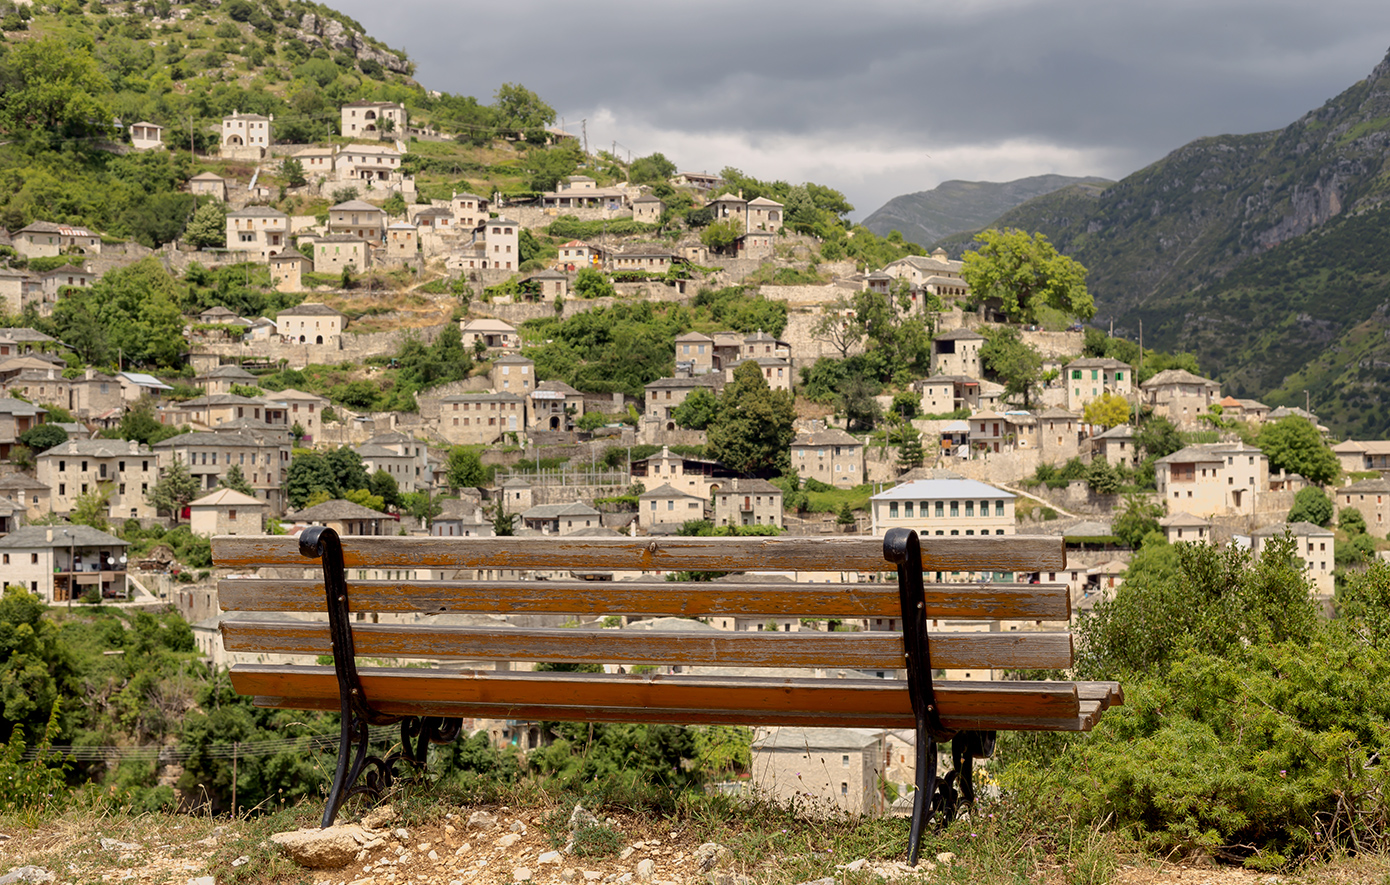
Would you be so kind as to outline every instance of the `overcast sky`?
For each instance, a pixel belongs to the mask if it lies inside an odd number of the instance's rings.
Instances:
[[[833,4],[818,0],[684,0],[464,3],[453,0],[329,0],[391,46],[407,50],[425,87],[491,100],[501,82],[520,82],[549,102],[576,136],[585,119],[590,149],[613,147],[634,157],[661,151],[683,170],[714,172],[732,165],[755,177],[818,182],[844,191],[860,219],[895,195],[931,188],[948,179],[1005,181],[1042,173],[1123,177],[1198,136],[1270,130],[1287,124],[1369,74],[1390,48],[1390,3],[1380,0],[955,0],[951,3],[872,0]]]

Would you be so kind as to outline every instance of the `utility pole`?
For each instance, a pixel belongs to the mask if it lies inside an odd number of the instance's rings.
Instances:
[[[589,155],[589,151],[587,137],[587,118],[581,119],[581,128],[584,150],[586,157]]]

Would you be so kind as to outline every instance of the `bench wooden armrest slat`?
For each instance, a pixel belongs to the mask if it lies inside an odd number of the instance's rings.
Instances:
[[[714,582],[594,582],[566,580],[558,581],[348,581],[352,610],[371,612],[486,612],[492,614],[571,614],[578,615],[699,616],[720,614],[731,617],[901,618],[900,599],[895,583],[725,584]],[[928,618],[961,619],[1067,620],[1070,616],[1070,593],[1064,584],[957,583],[925,585],[925,605]],[[228,611],[323,612],[323,580],[223,579],[218,586],[219,607]]]
[[[489,671],[454,672],[383,668],[362,672],[363,690],[375,709],[388,714],[594,721],[656,721],[699,724],[823,725],[826,721],[876,728],[912,728],[915,722],[903,683],[887,680],[855,680],[654,676],[638,677],[603,674],[512,673]],[[1079,699],[1074,683],[979,682],[936,682],[936,692],[945,726],[955,729],[1085,730],[1099,713],[1100,701]],[[259,705],[294,709],[338,709],[338,685],[331,667],[301,667],[290,673],[269,665],[236,665],[230,674],[238,693],[255,696]]]
[[[353,638],[356,654],[363,657],[533,661],[585,663],[710,665],[744,667],[835,667],[886,671],[903,667],[902,637],[896,633],[753,633],[577,630],[573,629],[488,629],[456,627],[353,624]],[[1006,633],[934,633],[931,638],[932,666],[947,669],[1003,668],[1012,669],[1062,669],[1072,665],[1072,636],[1068,633],[1014,632]],[[316,655],[332,652],[328,624],[309,622],[242,622],[231,620],[222,622],[223,645],[229,650]]]
[[[813,571],[892,571],[892,566],[884,561],[882,539],[870,537],[836,538],[713,538],[581,539],[563,536],[453,539],[345,536],[345,563],[348,568],[457,569],[547,569],[551,568],[664,571],[726,571],[770,569]],[[1061,537],[1007,536],[921,537],[923,569],[929,571],[1021,570],[1031,572],[1065,568],[1065,549]],[[300,566],[313,562],[300,555],[297,538],[264,536],[218,536],[212,540],[214,563],[219,567]]]

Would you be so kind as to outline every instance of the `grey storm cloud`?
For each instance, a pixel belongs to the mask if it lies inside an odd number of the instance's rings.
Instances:
[[[584,118],[597,145],[615,140],[637,155],[661,150],[684,167],[717,169],[725,163],[706,153],[739,144],[744,157],[786,157],[793,170],[746,169],[757,176],[790,178],[817,170],[846,177],[839,187],[864,208],[951,177],[1007,178],[1044,172],[1122,176],[1199,136],[1270,129],[1287,124],[1365,76],[1390,47],[1390,5],[1381,0],[1118,2],[1106,0],[957,0],[953,2],[770,2],[634,3],[627,2],[470,4],[430,0],[395,3],[337,0],[336,5],[390,45],[408,50],[426,87],[488,99],[501,82],[522,82],[554,106],[571,128]],[[904,159],[912,152],[950,154],[958,168]],[[994,157],[1002,174],[990,176],[988,162],[962,162],[973,153]],[[884,151],[896,151],[900,183],[884,165]],[[1073,162],[1104,168],[1056,168]]]

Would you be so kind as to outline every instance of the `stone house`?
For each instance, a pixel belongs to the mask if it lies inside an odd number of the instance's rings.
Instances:
[[[276,400],[276,395],[265,397],[249,397],[231,394],[211,394],[184,401],[171,401],[160,406],[158,412],[159,422],[171,425],[196,424],[211,428],[227,427],[237,422],[249,421],[267,425],[281,425],[280,430],[288,431],[286,420],[286,405]]]
[[[331,402],[323,397],[291,388],[287,388],[269,395],[266,399],[282,405],[285,410],[287,423],[292,427],[297,423],[305,432],[301,444],[312,444],[322,429],[322,414]]]
[[[675,187],[686,187],[702,192],[707,192],[724,184],[724,180],[715,175],[703,172],[678,172],[676,176],[670,179],[670,184]]]
[[[1106,393],[1117,395],[1129,400],[1133,391],[1133,370],[1127,363],[1109,358],[1085,358],[1072,361],[1063,367],[1066,393],[1066,407],[1073,412],[1083,413],[1086,404]]]
[[[304,171],[306,179],[313,181],[317,179],[329,180],[335,177],[335,161],[338,148],[334,147],[310,147],[299,150],[293,154],[293,159],[299,161]]]
[[[93,420],[103,416],[113,416],[117,418],[124,412],[125,401],[119,381],[115,378],[88,367],[83,372],[82,377],[71,380],[68,390],[68,401],[67,408],[77,417],[84,420]]]
[[[788,361],[791,357],[791,346],[786,342],[778,339],[760,330],[743,339],[740,354],[741,359],[760,358],[781,358]]]
[[[162,140],[163,126],[146,121],[133,123],[129,128],[132,147],[136,150],[148,150],[165,147]]]
[[[1209,413],[1210,407],[1220,401],[1220,385],[1215,381],[1198,376],[1181,369],[1170,369],[1158,373],[1140,385],[1143,402],[1152,407],[1154,414],[1163,416],[1179,426],[1192,426],[1198,422],[1199,416]]]
[[[92,256],[101,254],[102,248],[101,237],[96,233],[86,228],[66,225],[59,225],[59,236],[60,244],[66,253]]]
[[[208,537],[219,535],[263,535],[267,509],[267,503],[231,489],[223,488],[189,503],[189,527],[193,534]]]
[[[487,268],[512,270],[519,266],[519,238],[520,224],[504,217],[486,220],[483,226],[485,231],[483,241],[484,249],[483,268]]]
[[[709,375],[691,377],[658,379],[645,385],[645,398],[644,415],[649,419],[665,422],[668,429],[673,430],[672,414],[695,389],[704,389],[712,393],[717,393],[717,383],[715,378]]]
[[[546,534],[565,535],[601,525],[601,513],[589,505],[577,502],[555,504],[539,505],[527,509],[519,515],[524,527]]]
[[[256,375],[252,375],[239,365],[218,365],[218,367],[193,378],[193,383],[210,396],[216,393],[231,393],[235,385],[249,386],[256,386]]]
[[[378,472],[384,472],[395,480],[401,493],[416,492],[419,488],[419,479],[416,472],[417,460],[412,454],[373,444],[364,444],[354,449],[361,459],[369,475],[374,475]]]
[[[477,500],[466,499],[443,499],[439,501],[441,512],[430,521],[429,534],[435,537],[494,537],[493,525],[483,512]]]
[[[750,231],[740,235],[735,239],[734,246],[735,257],[747,260],[760,260],[772,257],[775,253],[775,234],[767,231]]]
[[[732,382],[734,378],[734,371],[744,362],[752,362],[757,364],[770,390],[780,390],[788,392],[792,391],[793,369],[791,361],[783,358],[769,357],[743,359],[725,369],[725,382]]]
[[[784,491],[766,480],[733,478],[724,482],[712,493],[713,521],[716,526],[735,525],[771,525],[782,527]]]
[[[1130,424],[1121,424],[1096,435],[1091,438],[1092,459],[1099,458],[1113,465],[1122,465],[1133,468],[1139,463],[1138,450],[1134,442],[1134,430]]]
[[[1339,513],[1344,509],[1358,510],[1364,518],[1369,532],[1374,537],[1384,537],[1390,529],[1390,480],[1383,476],[1349,484],[1335,489],[1332,494],[1333,499]]]
[[[97,279],[97,275],[71,263],[39,275],[42,294],[42,299],[39,305],[39,312],[43,315],[50,315],[53,306],[59,299],[60,292],[65,288],[90,288]]]
[[[455,192],[450,199],[450,207],[453,212],[456,226],[463,230],[474,230],[483,224],[488,220],[488,211],[489,201],[477,195],[465,192],[461,193]]]
[[[690,375],[702,375],[713,371],[713,339],[701,333],[692,331],[681,334],[674,339],[676,368],[678,372],[683,371]]]
[[[601,248],[590,245],[579,240],[572,240],[560,246],[558,250],[558,262],[559,266],[570,272],[587,267],[602,268],[605,252]]]
[[[822,817],[834,814],[879,815],[886,811],[886,801],[880,783],[887,761],[883,731],[870,729],[797,727],[757,729],[752,746],[751,765],[752,780],[759,794],[778,804],[796,803]]]
[[[373,138],[390,137],[397,134],[403,137],[408,127],[408,113],[402,104],[391,102],[356,101],[341,106],[341,135],[348,138]],[[383,126],[386,120],[390,121],[390,126]]]
[[[289,221],[288,216],[268,206],[250,206],[228,214],[226,220],[226,247],[228,251],[246,253],[245,260],[267,262],[270,257],[284,251],[288,243]]]
[[[428,489],[433,487],[436,474],[434,463],[430,455],[427,443],[404,433],[390,432],[369,437],[362,445],[383,449],[395,456],[409,459],[409,470],[398,473],[388,470],[396,479],[402,491],[415,491]],[[369,467],[372,471],[377,468]]]
[[[12,235],[12,246],[18,253],[26,258],[57,257],[62,249],[60,225],[44,221],[34,221]]]
[[[526,400],[523,395],[508,392],[500,393],[460,394],[443,397],[440,401],[439,435],[452,445],[490,444],[500,439],[503,433],[523,433],[526,427]]]
[[[553,431],[567,431],[573,429],[574,422],[584,414],[585,404],[584,394],[562,381],[553,379],[538,384],[529,394],[531,405],[528,425],[531,429]]]
[[[219,201],[226,202],[227,198],[227,186],[226,179],[211,172],[202,172],[189,179],[189,192],[196,196],[210,196]]]
[[[705,499],[675,488],[667,483],[646,492],[639,496],[639,524],[649,530],[656,525],[679,526],[689,520],[703,519],[706,503]]]
[[[664,203],[657,197],[650,194],[645,194],[632,200],[633,214],[633,220],[638,222],[654,224],[658,222],[665,207]]]
[[[158,479],[158,467],[155,454],[149,449],[133,441],[98,439],[68,441],[36,455],[36,479],[51,489],[51,505],[54,513],[69,514],[80,496],[96,490],[99,485],[111,487],[107,518],[117,521],[133,518],[154,518],[156,513],[145,497]]]
[[[668,273],[674,262],[683,260],[677,255],[668,251],[644,247],[616,253],[610,256],[608,265],[611,272],[616,273],[622,272],[655,275]]]
[[[31,273],[4,268],[0,268],[0,308],[14,315],[21,314],[29,303],[41,304],[43,300],[42,281]],[[12,350],[8,353],[0,352],[0,356],[10,356],[18,350]],[[0,332],[0,338],[10,341],[4,334]],[[5,344],[6,349],[12,348],[13,344]]]
[[[913,382],[912,386],[920,393],[920,409],[923,414],[930,415],[948,414],[962,409],[973,410],[981,404],[979,398],[981,382],[971,377],[956,375],[935,375]]]
[[[1170,512],[1185,511],[1199,516],[1226,515],[1250,515],[1259,511],[1261,501],[1269,488],[1268,458],[1258,449],[1238,444],[1192,445],[1157,460],[1155,466],[1158,494],[1166,503]]]
[[[774,233],[780,232],[783,228],[784,212],[783,204],[765,197],[760,196],[748,202],[745,229],[747,231],[766,231]]]
[[[30,522],[41,519],[51,513],[51,491],[48,486],[21,472],[0,478],[0,496],[24,508],[25,518]]]
[[[414,225],[403,222],[391,223],[387,228],[384,255],[384,260],[408,261],[417,257],[420,250],[419,232]]]
[[[1337,457],[1343,471],[1348,473],[1378,470],[1383,471],[1390,470],[1390,440],[1347,440],[1331,447]]]
[[[305,244],[313,251],[313,269],[315,273],[337,275],[350,267],[359,272],[369,269],[372,264],[372,248],[368,242],[352,234],[336,234],[324,237],[317,237]]]
[[[491,384],[495,391],[526,396],[535,386],[535,362],[518,354],[505,354],[494,361],[491,372]]]
[[[0,460],[9,460],[12,447],[18,443],[18,437],[44,422],[48,410],[23,400],[7,397],[0,399]]]
[[[707,205],[715,221],[735,221],[741,230],[747,231],[748,202],[738,194],[723,194],[710,201]]]
[[[1212,543],[1212,526],[1210,521],[1185,512],[1180,512],[1160,519],[1159,524],[1164,531],[1167,541],[1171,544],[1179,542],[1196,543]]]
[[[385,145],[350,144],[342,147],[335,158],[335,173],[340,180],[355,180],[385,182],[400,180],[401,153],[393,147]]]
[[[485,348],[491,350],[507,350],[519,348],[521,342],[516,328],[505,321],[488,318],[479,318],[468,320],[460,320],[460,330],[463,346],[470,351],[474,350],[479,340],[483,342]]]
[[[964,262],[949,259],[948,254],[943,248],[937,248],[928,256],[908,256],[890,263],[884,267],[883,271],[893,277],[906,279],[912,290],[932,289],[932,278],[949,287],[959,286],[965,292],[969,291],[960,275]],[[937,291],[938,295],[951,294]]]
[[[553,303],[564,300],[569,294],[569,278],[566,273],[552,269],[543,269],[520,281],[525,300]]]
[[[867,481],[864,468],[865,443],[844,431],[836,428],[819,428],[796,433],[791,448],[791,462],[801,480],[812,478],[838,488],[852,488]]]
[[[223,117],[221,135],[221,156],[245,159],[260,159],[265,156],[273,140],[273,116],[263,116],[255,114],[241,114],[235,110],[232,115]]]
[[[416,212],[411,220],[416,227],[435,233],[452,233],[456,231],[462,232],[468,230],[458,225],[453,209],[446,207],[429,206]]]
[[[631,476],[634,481],[641,482],[646,486],[669,485],[706,500],[726,482],[734,478],[732,472],[717,461],[671,453],[668,446],[663,446],[660,452],[643,459],[632,461],[630,465]]]
[[[891,528],[901,527],[914,529],[922,536],[1011,535],[1015,533],[1015,495],[982,482],[968,479],[931,479],[908,482],[876,494],[870,498],[874,536],[882,536]]]
[[[298,524],[318,525],[332,528],[341,536],[375,536],[396,534],[397,522],[388,514],[342,499],[335,499],[303,510],[287,514],[287,518]]]
[[[1271,540],[1289,534],[1295,545],[1295,554],[1303,563],[1309,579],[1313,585],[1315,598],[1328,599],[1333,595],[1335,562],[1334,531],[1303,521],[1297,521],[1292,523],[1280,523],[1259,529],[1251,533],[1251,553],[1257,560]]]
[[[961,328],[939,334],[933,340],[931,346],[930,371],[932,375],[953,375],[979,378],[981,374],[980,352],[986,342],[984,336],[972,330]]]
[[[1079,455],[1081,417],[1066,410],[1054,407],[1044,410],[1036,416],[1036,443],[1044,459],[1051,463],[1061,463]]]
[[[127,595],[127,542],[85,525],[31,525],[20,527],[0,539],[0,572],[5,575],[5,583],[24,587],[47,603],[66,602],[95,590],[103,599],[114,598],[124,599]]]
[[[283,487],[291,459],[292,443],[287,433],[272,431],[254,431],[248,428],[182,434],[156,443],[153,447],[161,469],[167,468],[175,461],[181,461],[197,481],[200,489],[210,492],[216,489],[234,465],[239,468],[245,480],[253,489],[257,499],[263,501],[272,514],[283,513],[286,505]]]
[[[123,400],[127,403],[134,403],[146,397],[158,401],[174,388],[167,384],[150,374],[125,371],[117,374],[117,381],[120,386]]]
[[[277,327],[282,337],[291,342],[303,344],[333,344],[343,334],[348,318],[340,312],[322,303],[305,302],[297,306],[280,311],[276,318]]]
[[[378,207],[361,200],[351,200],[330,207],[328,227],[330,234],[345,234],[374,243],[382,243],[386,224],[386,213]]]
[[[303,291],[303,273],[313,270],[313,261],[297,251],[287,250],[270,257],[269,264],[273,285],[279,292],[296,292]]]

